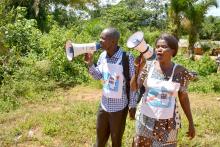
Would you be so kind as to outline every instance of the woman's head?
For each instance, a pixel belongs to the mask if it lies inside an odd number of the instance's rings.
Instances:
[[[167,46],[167,48],[171,49],[173,53],[173,55],[171,56],[175,57],[178,51],[178,40],[172,35],[165,33],[161,35],[156,41],[156,49],[158,46],[157,45],[160,40],[164,40]]]
[[[174,36],[167,34],[162,34],[156,41],[156,46],[155,51],[157,56],[157,60],[161,62],[167,62],[171,61],[172,57],[175,57],[177,53],[178,49],[178,41]]]

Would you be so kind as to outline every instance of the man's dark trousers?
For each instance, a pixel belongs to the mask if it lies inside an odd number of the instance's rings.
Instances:
[[[126,119],[128,111],[128,109],[127,107],[120,111],[114,112],[106,112],[105,109],[104,111],[100,105],[97,115],[97,122],[96,127],[97,137],[96,146],[99,147],[105,147],[106,144],[111,133],[112,147],[121,147],[122,137],[125,129]]]

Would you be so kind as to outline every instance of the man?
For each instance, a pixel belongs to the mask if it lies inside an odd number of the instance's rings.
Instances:
[[[127,114],[129,109],[129,112],[131,119],[134,119],[136,103],[134,92],[130,91],[129,99],[127,98],[126,89],[126,81],[123,74],[122,57],[123,51],[118,45],[120,34],[115,28],[107,28],[102,31],[100,38],[100,42],[101,46],[104,51],[101,54],[99,58],[96,67],[93,63],[93,58],[92,54],[88,54],[85,58],[85,62],[89,65],[89,72],[93,77],[95,79],[99,80],[103,80],[103,92],[99,109],[97,115],[97,121],[96,128],[97,136],[96,147],[104,147],[106,144],[110,135],[111,135],[112,145],[114,147],[121,147],[122,137],[125,129],[126,119]],[[134,73],[134,60],[133,56],[129,54],[129,72],[130,78]]]

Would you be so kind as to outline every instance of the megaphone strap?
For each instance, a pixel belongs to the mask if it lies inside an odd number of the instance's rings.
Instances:
[[[149,45],[148,45],[146,50],[143,52],[141,52],[142,55],[146,53],[146,51],[147,53],[149,49]]]

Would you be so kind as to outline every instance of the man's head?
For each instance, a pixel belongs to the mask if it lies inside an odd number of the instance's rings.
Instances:
[[[100,43],[102,48],[106,50],[108,54],[113,55],[117,49],[118,43],[118,41],[120,37],[120,33],[114,28],[107,28],[103,30],[100,36]]]

